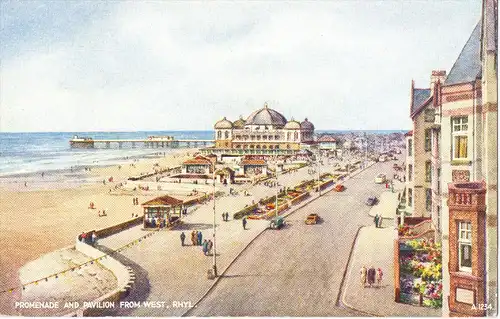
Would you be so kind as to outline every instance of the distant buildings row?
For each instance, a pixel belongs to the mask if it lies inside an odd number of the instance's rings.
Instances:
[[[410,116],[413,121],[413,130],[406,134],[407,153],[406,166],[406,185],[405,196],[407,213],[414,217],[431,217],[436,241],[442,242],[443,300],[443,315],[485,316],[486,311],[476,305],[485,304],[491,305],[495,313],[497,308],[497,228],[498,224],[497,203],[497,174],[498,169],[497,154],[498,61],[497,56],[498,7],[496,0],[483,0],[482,18],[476,26],[448,74],[445,70],[432,71],[429,88],[416,88],[413,80],[411,88]]]

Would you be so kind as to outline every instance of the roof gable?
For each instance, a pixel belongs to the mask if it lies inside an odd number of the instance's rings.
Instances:
[[[479,77],[481,76],[481,70],[482,68],[480,56],[481,50],[481,21],[479,21],[473,31],[449,73],[443,85],[450,85],[475,81]]]
[[[429,98],[431,95],[431,90],[429,89],[421,89],[415,88],[412,95],[413,97],[411,108],[411,114],[415,113]]]

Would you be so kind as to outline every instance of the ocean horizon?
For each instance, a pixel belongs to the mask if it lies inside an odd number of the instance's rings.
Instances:
[[[109,132],[105,131],[81,132],[0,132],[0,176],[7,176],[68,169],[72,167],[77,168],[85,166],[100,166],[111,165],[124,160],[125,157],[132,158],[147,157],[159,152],[169,152],[173,149],[167,148],[150,149],[141,147],[133,148],[129,145],[124,145],[123,149],[108,149],[104,148],[86,149],[75,149],[70,147],[69,140],[76,135],[100,139],[137,139],[146,138],[151,135],[168,135],[178,139],[206,140],[214,138],[214,130],[185,130],[181,131],[115,131]],[[405,132],[408,130],[316,130],[316,134],[329,133],[344,134],[349,132],[379,134],[385,134]]]

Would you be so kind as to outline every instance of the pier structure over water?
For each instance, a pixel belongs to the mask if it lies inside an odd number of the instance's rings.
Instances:
[[[132,149],[141,146],[147,148],[160,148],[199,147],[206,147],[214,144],[214,140],[186,139],[176,139],[171,136],[153,136],[143,139],[96,139],[85,137],[74,136],[69,142],[72,148],[97,148],[97,145],[103,145],[103,148],[111,148],[113,147],[122,148],[126,145],[130,145]]]

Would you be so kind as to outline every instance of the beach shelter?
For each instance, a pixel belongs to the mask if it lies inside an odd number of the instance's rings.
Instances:
[[[144,228],[161,228],[168,227],[172,224],[181,219],[183,206],[183,201],[167,195],[155,198],[146,202],[141,205],[144,211],[144,218],[143,222]]]

